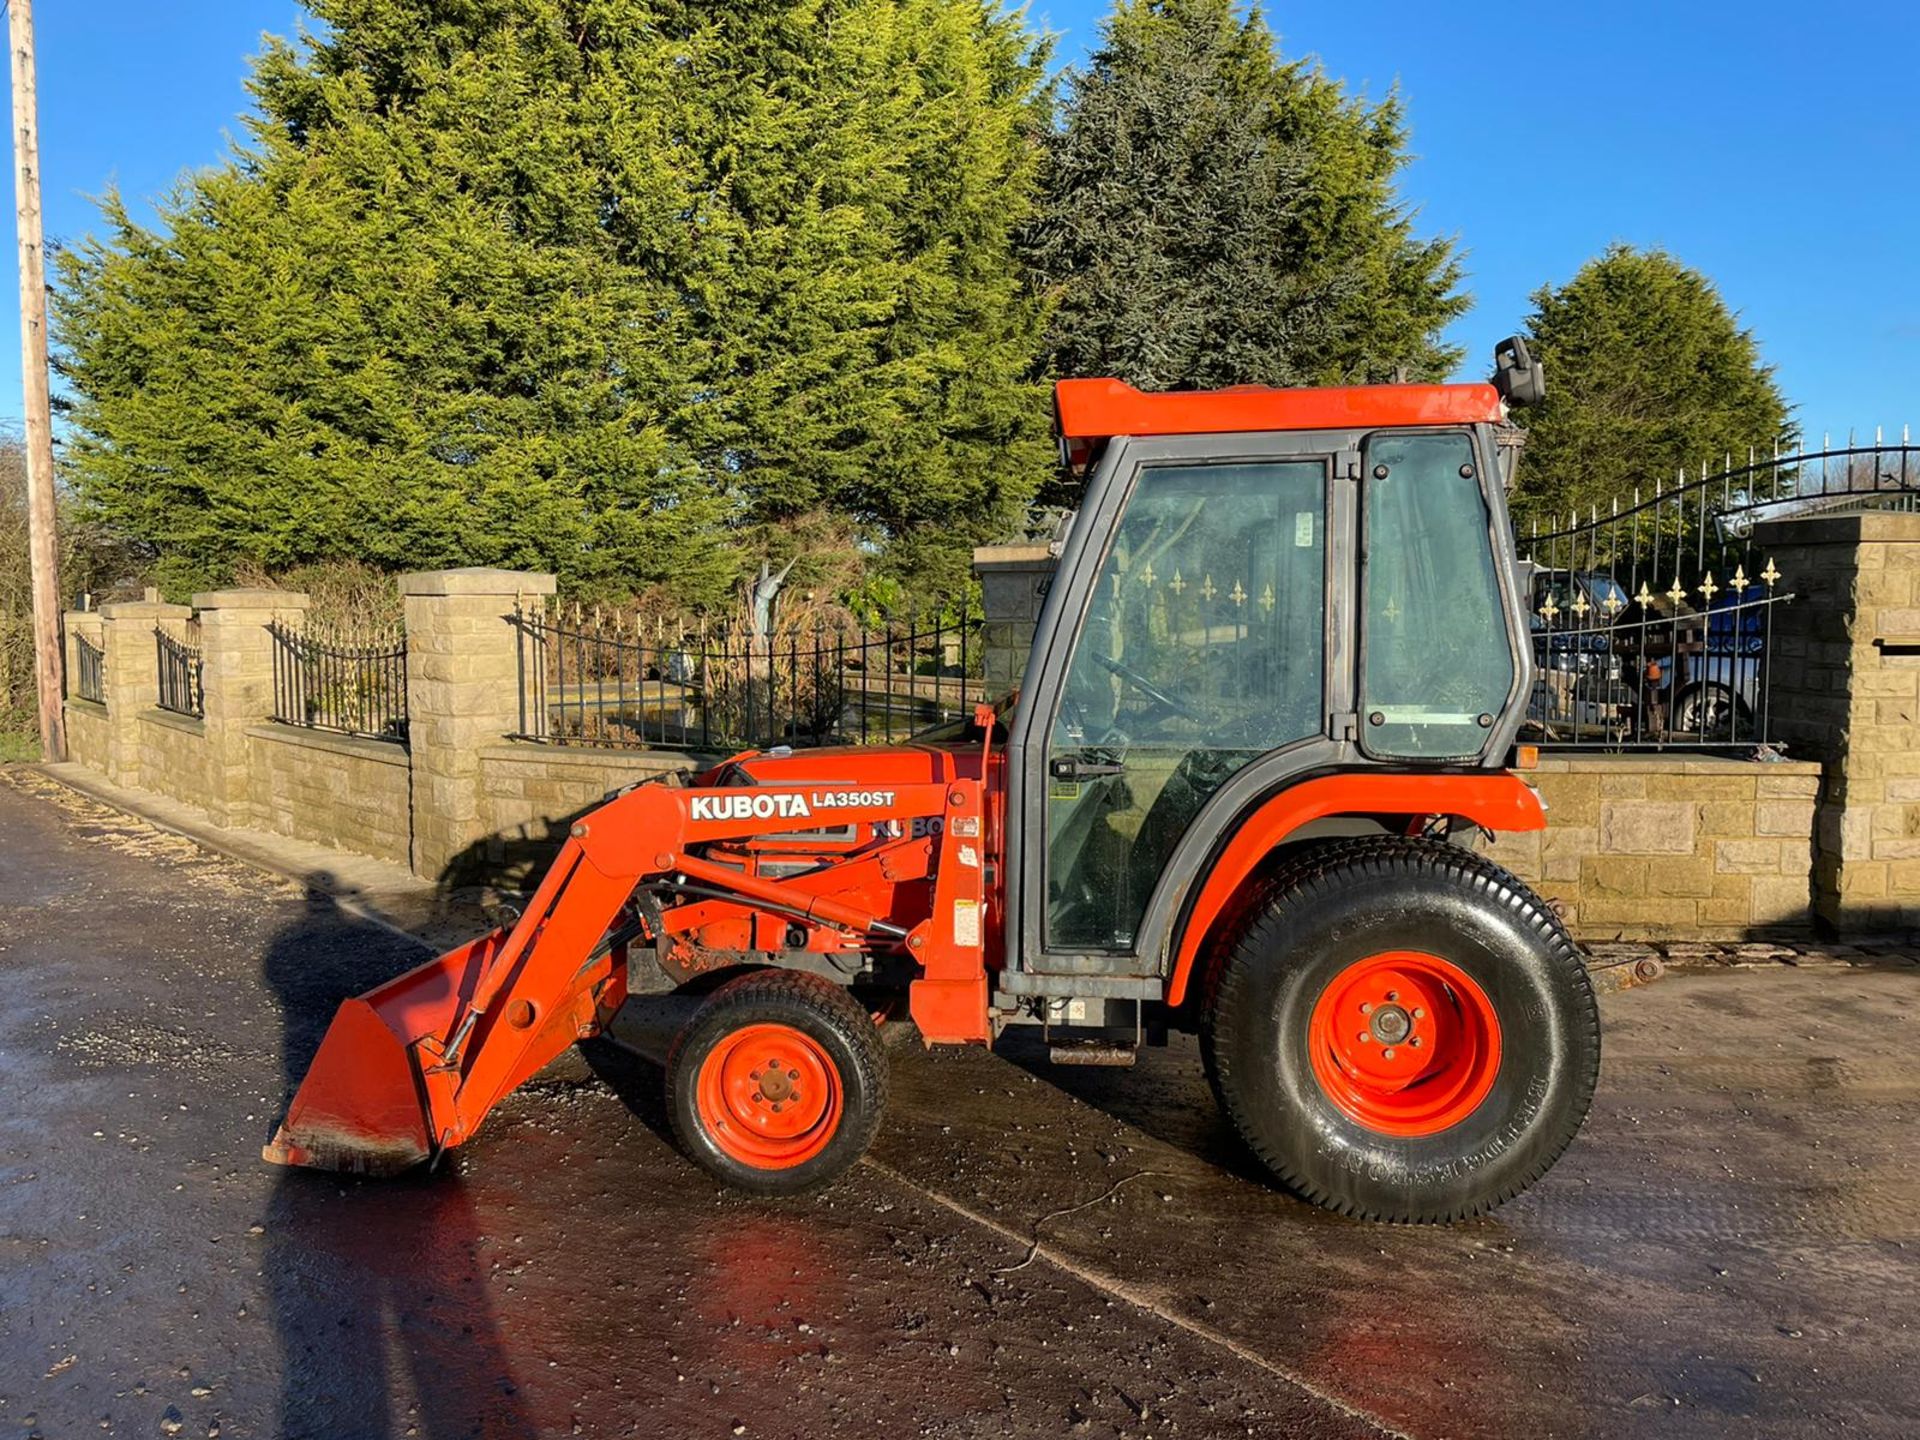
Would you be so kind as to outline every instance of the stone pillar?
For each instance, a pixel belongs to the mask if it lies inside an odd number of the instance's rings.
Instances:
[[[193,607],[199,613],[202,645],[207,773],[203,807],[214,824],[245,827],[255,821],[248,728],[274,715],[273,639],[267,626],[276,619],[299,620],[310,604],[307,594],[269,589],[231,589],[194,594]]]
[[[484,865],[480,751],[516,730],[519,722],[519,650],[510,617],[518,597],[543,597],[555,593],[554,575],[475,567],[401,576],[407,635],[407,685],[413,819],[412,867],[420,877],[454,885],[474,881]]]
[[[977,547],[973,553],[973,568],[982,585],[984,621],[982,638],[985,666],[984,683],[987,694],[994,697],[1020,684],[1025,672],[1040,612],[1057,560],[1050,546],[1044,543]]]
[[[1843,934],[1920,927],[1920,515],[1886,511],[1765,523],[1755,529],[1754,554],[1773,561],[1793,602],[1774,608],[1769,730],[1800,757],[1821,759],[1825,766],[1815,818],[1814,907],[1820,922]]]
[[[192,616],[191,607],[150,600],[109,603],[101,608],[105,687],[108,698],[108,736],[104,772],[117,784],[140,786],[141,715],[156,705],[158,694],[158,663],[154,630],[162,621],[183,622]]]

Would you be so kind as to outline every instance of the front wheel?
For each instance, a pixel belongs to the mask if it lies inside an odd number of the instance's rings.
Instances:
[[[712,993],[672,1043],[666,1068],[669,1109],[676,1135],[691,1158],[718,1179],[761,1196],[799,1193],[834,1179],[863,1156],[879,1126],[886,1102],[888,1069],[878,1030],[869,1014],[842,988],[816,974],[766,969],[731,980]]]
[[[1583,962],[1561,923],[1522,882],[1482,857],[1436,841],[1378,838],[1327,846],[1301,858],[1277,876],[1213,977],[1202,1037],[1208,1072],[1223,1108],[1252,1150],[1282,1183],[1313,1203],[1359,1218],[1404,1222],[1445,1222],[1485,1212],[1531,1185],[1557,1160],[1587,1115],[1600,1064],[1598,1011]]]

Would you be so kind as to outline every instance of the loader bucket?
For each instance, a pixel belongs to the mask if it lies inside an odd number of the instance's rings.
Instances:
[[[416,1043],[429,1036],[445,1039],[456,1015],[505,936],[496,930],[341,1005],[273,1140],[262,1148],[263,1158],[271,1162],[374,1175],[394,1174],[432,1156],[437,1139]]]

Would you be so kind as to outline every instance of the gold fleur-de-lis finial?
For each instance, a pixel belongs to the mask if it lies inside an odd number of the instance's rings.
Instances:
[[[1150,559],[1142,569],[1139,579],[1144,586],[1151,589],[1156,579]]]
[[[1713,579],[1712,572],[1708,571],[1705,576],[1699,588],[1710,606],[1714,594],[1718,593],[1722,587],[1718,586]]]
[[[1229,596],[1236,607],[1244,605],[1247,595],[1240,582],[1237,579]]]
[[[1271,583],[1267,583],[1264,587],[1258,602],[1263,610],[1270,613],[1276,604],[1276,598]]]
[[[1743,565],[1737,565],[1736,570],[1730,580],[1730,585],[1737,595],[1742,594],[1750,582],[1745,575]]]
[[[1583,590],[1576,593],[1573,603],[1568,607],[1574,615],[1583,619],[1593,609]]]
[[[1643,610],[1651,606],[1653,598],[1645,581],[1640,584],[1639,592],[1634,596],[1634,602],[1640,605]]]
[[[1767,585],[1771,589],[1781,576],[1775,566],[1773,558],[1769,557],[1766,569],[1762,573],[1760,577]]]
[[[1217,593],[1216,589],[1209,573],[1204,578],[1200,594],[1205,600],[1211,601]]]
[[[1603,607],[1607,612],[1610,618],[1617,615],[1620,610],[1625,608],[1628,602],[1622,597],[1618,589],[1610,589],[1603,603]]]
[[[1686,592],[1676,576],[1671,588],[1667,593],[1667,597],[1676,607],[1685,601]]]
[[[1174,575],[1167,586],[1176,596],[1180,595],[1186,587],[1186,583],[1177,567]]]
[[[1557,604],[1555,596],[1550,590],[1538,612],[1541,617],[1550,623],[1560,614],[1560,608]]]

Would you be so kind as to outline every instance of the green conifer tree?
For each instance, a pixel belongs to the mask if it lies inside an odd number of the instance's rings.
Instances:
[[[1062,123],[1049,146],[1041,214],[1027,234],[1031,262],[1058,301],[1049,333],[1049,362],[1058,374],[1114,374],[1148,388],[1184,388],[1254,382],[1283,385],[1442,377],[1459,358],[1437,335],[1466,305],[1452,243],[1416,237],[1410,211],[1396,198],[1395,177],[1407,159],[1405,126],[1396,97],[1370,106],[1305,62],[1283,60],[1258,10],[1242,15],[1235,0],[1119,0],[1087,69],[1072,77]]]
[[[67,473],[95,510],[156,547],[176,587],[218,577],[240,560],[271,567],[347,555],[392,568],[463,563],[551,566],[573,583],[626,587],[665,581],[689,601],[717,600],[800,513],[826,511],[899,558],[924,552],[945,581],[963,572],[965,548],[1019,506],[1044,468],[1044,401],[1028,378],[1040,319],[1012,256],[1011,230],[1027,214],[1045,98],[1042,58],[1022,24],[981,0],[314,0],[323,28],[296,44],[272,41],[256,65],[250,141],[221,166],[187,177],[146,228],[109,194],[105,231],[62,256],[57,295],[59,358],[72,399]]]
[[[1629,499],[1636,485],[1646,493],[1732,454],[1744,459],[1750,446],[1766,452],[1793,439],[1787,405],[1751,331],[1743,328],[1707,277],[1665,253],[1616,245],[1585,265],[1564,285],[1539,289],[1527,325],[1532,352],[1545,366],[1547,398],[1520,416],[1529,433],[1512,501],[1516,514],[1548,525]]]

